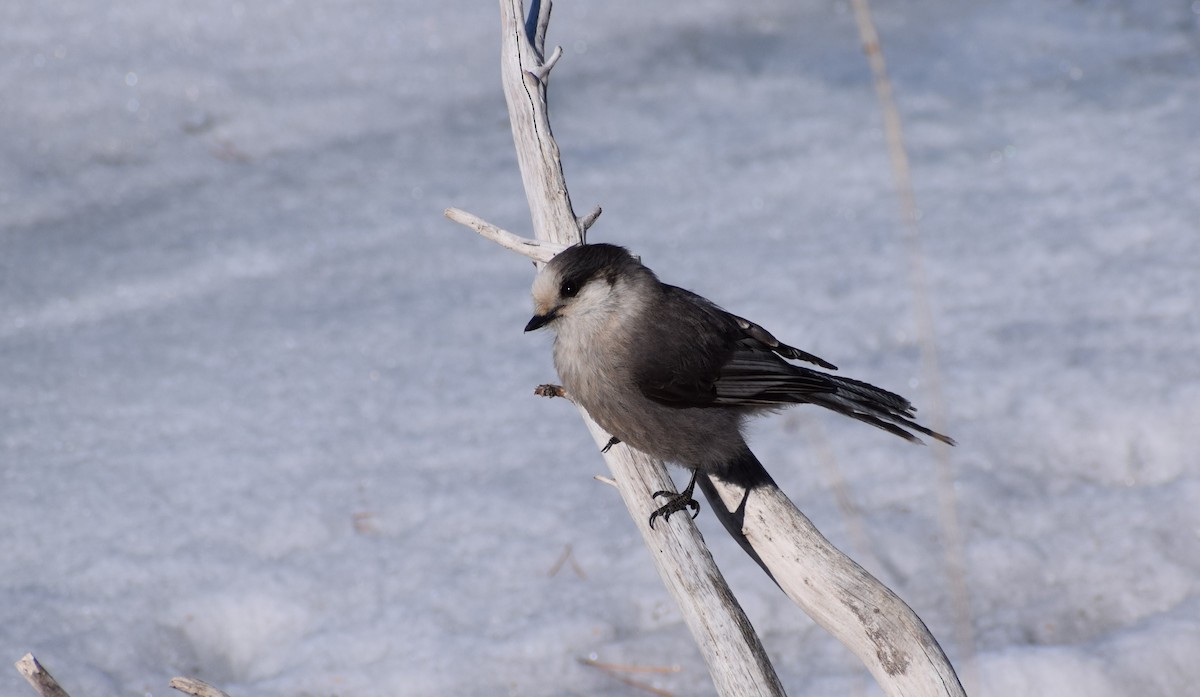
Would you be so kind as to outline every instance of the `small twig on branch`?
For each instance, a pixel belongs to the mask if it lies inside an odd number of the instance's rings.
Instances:
[[[499,244],[503,247],[515,251],[540,263],[546,263],[568,246],[553,242],[524,238],[495,226],[472,214],[457,208],[448,208],[443,212],[447,218],[471,228],[484,237]]]
[[[602,213],[602,208],[597,205],[586,215],[579,219],[579,224],[582,230],[586,233],[596,221]]]
[[[615,488],[619,488],[618,487],[616,480],[610,477],[603,475],[594,475],[593,479],[599,482],[607,484]]]
[[[540,81],[545,82],[550,72],[561,57],[563,53],[561,46],[557,46],[548,59],[538,66],[527,70],[526,72]]]
[[[70,697],[61,687],[53,677],[37,660],[30,652],[14,664],[18,670],[41,697]]]
[[[171,680],[169,684],[172,688],[190,695],[197,697],[229,697],[226,693],[198,679],[182,677],[176,677]]]
[[[544,55],[544,47],[552,6],[551,0],[533,0],[526,21],[525,27],[527,40],[539,56]]]

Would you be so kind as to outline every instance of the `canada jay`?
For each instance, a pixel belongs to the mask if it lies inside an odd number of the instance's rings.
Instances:
[[[921,442],[910,430],[953,445],[952,439],[913,422],[914,408],[905,398],[868,384],[795,365],[784,359],[804,361],[834,371],[832,363],[780,342],[762,327],[725,311],[697,294],[662,282],[623,247],[610,244],[584,244],[568,248],[553,258],[537,275],[532,288],[535,312],[524,331],[548,327],[555,329],[554,362],[567,395],[584,407],[593,419],[613,437],[606,449],[619,441],[652,456],[693,470],[690,482],[679,495],[657,492],[669,501],[651,515],[650,523],[684,509],[699,510],[692,496],[697,473],[727,476],[752,457],[741,428],[749,415],[800,403],[813,403],[867,423],[913,442]]]

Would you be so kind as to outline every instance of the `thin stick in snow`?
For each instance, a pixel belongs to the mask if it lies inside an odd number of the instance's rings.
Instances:
[[[68,693],[62,689],[53,677],[37,660],[31,653],[27,653],[14,665],[41,697],[69,697]]]
[[[229,697],[227,694],[217,688],[197,679],[182,677],[175,677],[169,683],[172,688],[187,694],[197,697]]]

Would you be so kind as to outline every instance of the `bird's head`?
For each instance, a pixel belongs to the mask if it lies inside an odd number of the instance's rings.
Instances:
[[[546,264],[536,277],[532,287],[535,313],[525,327],[526,332],[548,326],[559,330],[563,322],[615,312],[620,308],[625,288],[639,277],[649,273],[634,256],[622,247],[610,244],[585,244],[567,248]]]

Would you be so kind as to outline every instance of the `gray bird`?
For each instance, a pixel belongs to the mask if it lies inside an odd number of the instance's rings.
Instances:
[[[564,389],[612,437],[605,449],[620,441],[651,456],[693,470],[689,483],[681,493],[655,492],[669,500],[650,516],[650,523],[687,508],[697,514],[699,506],[692,497],[698,472],[719,476],[735,475],[740,464],[756,462],[742,433],[746,417],[800,403],[816,404],[887,431],[912,442],[922,442],[911,430],[953,445],[953,440],[913,421],[915,408],[903,397],[863,382],[788,363],[787,359],[804,361],[832,371],[836,366],[805,351],[783,344],[759,325],[729,313],[695,293],[662,282],[623,247],[610,244],[584,244],[568,248],[553,258],[536,276],[532,289],[535,312],[524,331],[548,327],[557,332],[552,355]]]

